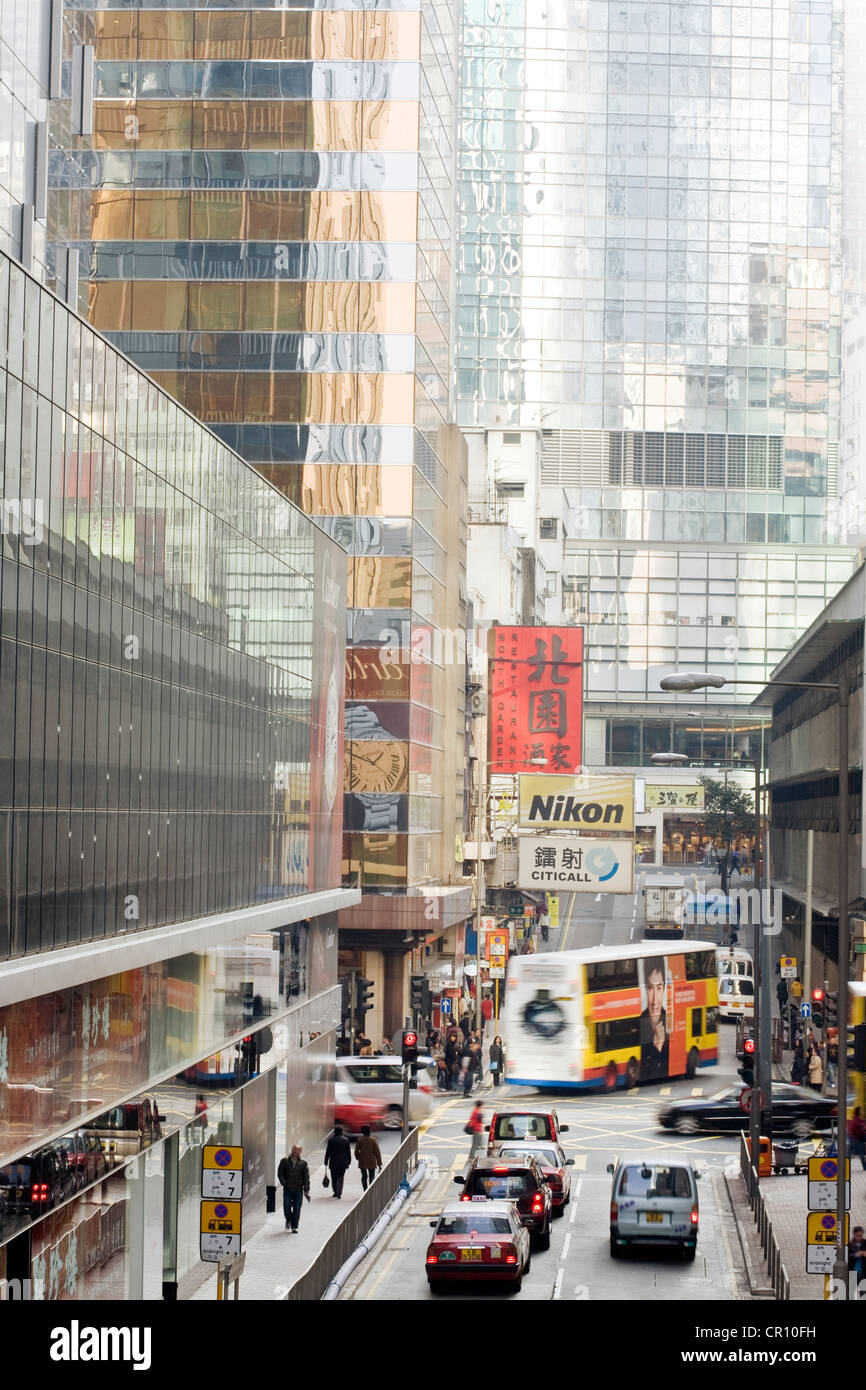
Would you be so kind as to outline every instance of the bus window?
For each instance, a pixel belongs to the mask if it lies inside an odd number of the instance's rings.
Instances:
[[[694,1008],[691,1012],[691,1024],[693,1037],[700,1037],[703,1033],[703,1010],[700,1008]]]
[[[704,979],[716,975],[715,955],[713,951],[688,952],[685,956],[685,978],[690,981]]]
[[[640,1026],[638,1018],[608,1020],[596,1024],[596,1051],[600,1053],[622,1049],[638,1049],[640,1045]]]
[[[616,961],[603,961],[591,962],[586,965],[587,981],[587,991],[598,992],[631,988],[636,988],[638,984],[637,960],[633,959]]]

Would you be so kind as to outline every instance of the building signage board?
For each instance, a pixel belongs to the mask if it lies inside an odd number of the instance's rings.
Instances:
[[[634,833],[634,779],[588,775],[566,776],[527,774],[519,777],[519,827],[540,830],[563,830],[608,833],[612,831]]]
[[[532,889],[550,886],[568,892],[590,892],[633,893],[634,852],[632,839],[615,840],[565,835],[555,836],[521,835],[519,842],[518,884],[521,888]]]
[[[496,627],[490,630],[490,750],[492,770],[497,774],[526,772],[543,760],[554,771],[569,771],[581,763],[583,703],[583,629],[578,627]]]
[[[786,956],[780,958],[780,975],[782,979],[795,979],[797,976],[797,958]]]
[[[647,782],[645,788],[645,807],[647,811],[657,808],[684,810],[703,810],[705,805],[704,796],[704,787],[699,784],[691,784],[653,783]]]

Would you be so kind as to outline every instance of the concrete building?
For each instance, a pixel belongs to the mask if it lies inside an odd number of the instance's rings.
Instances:
[[[782,895],[783,932],[773,945],[775,955],[789,953],[803,963],[809,831],[813,842],[813,930],[812,981],[820,986],[826,978],[833,989],[837,983],[839,788],[838,704],[833,691],[782,689],[768,685],[759,698],[773,709],[769,732],[768,775],[772,806],[770,860],[772,886]],[[862,786],[864,723],[863,648],[866,605],[866,570],[861,566],[772,674],[784,681],[836,682],[844,672],[850,687],[849,744],[847,755],[849,770],[849,909],[852,915],[852,939],[865,939],[866,875],[862,830]],[[861,978],[863,955],[857,955],[850,978]]]
[[[406,1014],[407,947],[421,948],[433,929],[449,930],[469,909],[454,845],[463,828],[464,663],[448,654],[466,630],[465,447],[450,417],[450,377],[455,36],[452,7],[444,0],[403,5],[288,8],[265,0],[222,10],[175,0],[156,5],[86,0],[65,7],[64,63],[81,66],[94,97],[75,135],[76,110],[51,110],[59,148],[49,169],[51,244],[57,283],[98,328],[347,549],[346,794],[343,878],[363,890],[362,904],[341,919],[341,967],[377,980],[371,1027],[392,1030]]]

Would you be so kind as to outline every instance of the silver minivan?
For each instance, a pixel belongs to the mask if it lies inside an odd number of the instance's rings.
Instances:
[[[338,1057],[335,1061],[335,1081],[346,1085],[350,1100],[356,1102],[375,1101],[383,1103],[383,1127],[399,1129],[402,1121],[403,1083],[400,1057],[394,1055],[371,1057]],[[410,1121],[422,1121],[432,1110],[435,1081],[431,1078],[429,1066],[423,1065],[419,1064],[414,1070],[413,1084],[409,1098]]]
[[[699,1225],[698,1180],[701,1174],[688,1159],[678,1157],[664,1158],[654,1156],[649,1160],[638,1158],[620,1158],[606,1168],[613,1175],[610,1211],[610,1252],[615,1259],[632,1244],[678,1246],[685,1259],[692,1260],[695,1256]]]

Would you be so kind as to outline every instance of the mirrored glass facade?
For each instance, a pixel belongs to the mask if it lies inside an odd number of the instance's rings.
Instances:
[[[837,546],[841,312],[842,0],[658,1],[553,0],[540,11],[523,0],[463,0],[457,380],[459,420],[467,427],[538,431],[543,514],[562,516],[568,538],[561,579],[564,611],[590,623],[588,697],[658,697],[656,663],[710,661],[721,673],[764,676],[850,572],[849,552]],[[671,587],[653,622],[652,574]],[[714,582],[735,611],[709,603]]]
[[[2,526],[0,530],[0,701],[4,714],[0,735],[0,959],[82,943],[339,885],[339,800],[340,720],[338,680],[343,658],[343,550],[21,268],[2,255],[0,262],[0,318],[4,333]]]
[[[70,250],[78,255],[80,312],[347,549],[348,645],[361,654],[347,665],[346,785],[352,831],[343,844],[345,882],[402,891],[452,875],[455,808],[463,799],[450,763],[446,786],[445,673],[440,632],[465,626],[465,537],[460,511],[448,499],[464,463],[449,421],[455,33],[450,3],[239,5],[230,11],[169,0],[164,5],[81,3],[66,8],[64,55],[85,43],[94,49],[93,133],[65,141],[49,167],[51,244],[58,279]],[[390,669],[375,653],[394,649],[413,679],[384,717],[381,705],[395,699]]]

